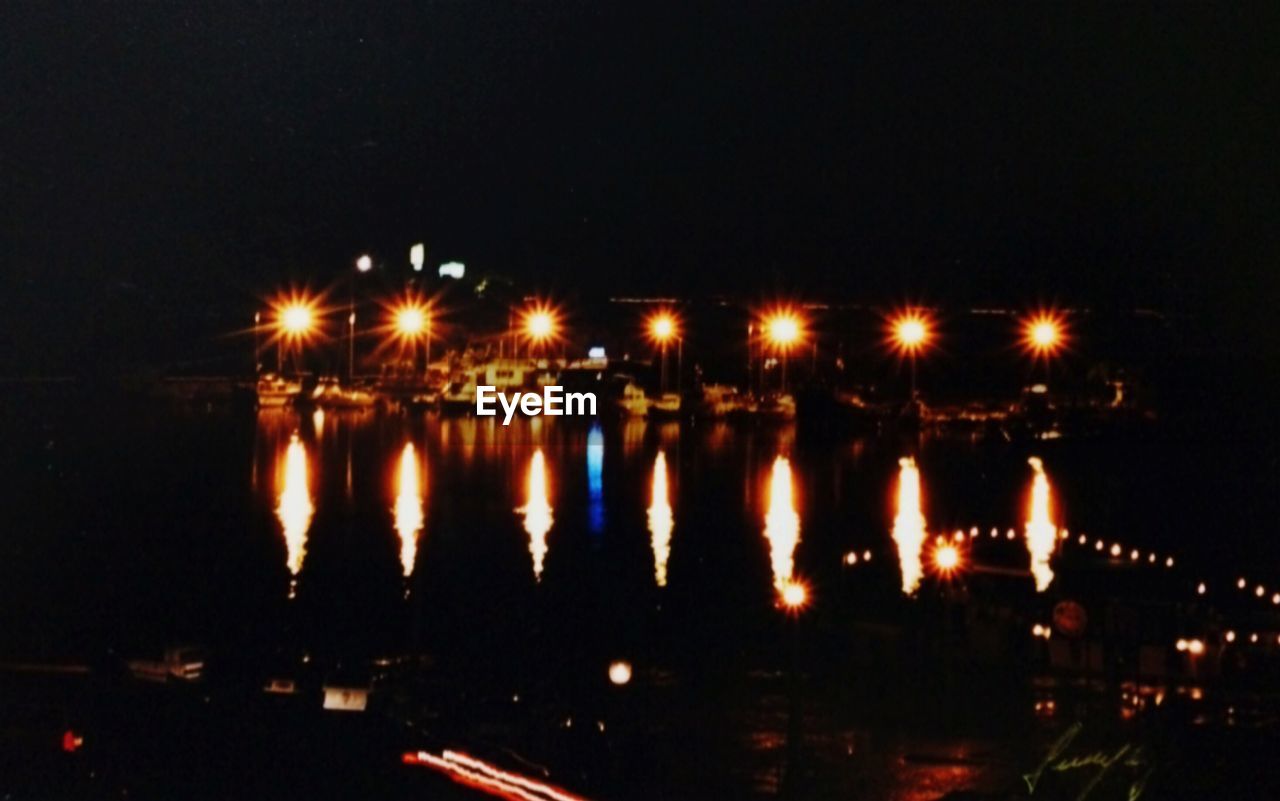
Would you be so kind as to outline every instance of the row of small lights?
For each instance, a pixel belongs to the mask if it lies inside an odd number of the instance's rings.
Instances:
[[[297,342],[313,333],[321,316],[317,299],[303,294],[283,295],[272,304],[277,332],[280,337]],[[1055,311],[1038,311],[1023,320],[1021,340],[1025,350],[1039,358],[1050,358],[1068,341],[1065,318]],[[914,359],[935,340],[932,319],[920,309],[907,309],[896,314],[888,323],[889,341],[901,353]],[[762,314],[759,329],[764,338],[782,351],[805,339],[805,320],[798,310],[787,307],[780,307]],[[416,296],[408,295],[392,309],[392,323],[397,333],[406,337],[416,337],[429,331],[432,318],[431,304]],[[560,314],[553,305],[535,302],[522,313],[522,331],[531,341],[540,342],[558,337],[561,326]],[[660,344],[680,338],[680,322],[672,311],[662,310],[648,317],[645,327],[649,337]],[[365,273],[372,267],[368,257],[361,257],[356,268]],[[261,315],[255,315],[255,323],[261,324]],[[755,323],[748,330],[756,331]]]
[[[975,540],[980,538],[979,528],[975,526],[968,531],[956,530],[950,541],[944,536],[936,536],[932,560],[940,574],[947,574],[960,567],[961,553],[951,542],[959,543],[968,539]],[[1175,643],[1176,650],[1198,656],[1204,652],[1205,643],[1197,638],[1179,638]],[[873,552],[868,549],[860,553],[851,550],[843,556],[843,564],[850,567],[871,562]],[[1094,540],[1095,552],[1105,552],[1117,560],[1125,554],[1126,548],[1116,541],[1109,548],[1101,538]],[[1052,628],[1049,624],[1034,623],[1031,632],[1034,637],[1048,639],[1052,636]],[[1134,563],[1142,562],[1142,552],[1137,549],[1128,549],[1129,560]],[[1257,584],[1252,591],[1256,598],[1263,598],[1266,594],[1265,585]],[[1233,629],[1224,632],[1224,642],[1235,643],[1238,636]],[[1156,552],[1147,552],[1146,563],[1154,565],[1161,561]],[[1163,559],[1165,569],[1172,569],[1177,561],[1170,554]],[[1248,590],[1249,582],[1242,576],[1236,583],[1237,590]],[[1060,541],[1068,542],[1072,539],[1069,531],[1063,528],[1058,535]],[[1207,594],[1207,584],[1201,580],[1196,587],[1196,594],[1203,595]],[[1075,541],[1082,546],[1087,546],[1090,540],[1086,534],[1080,534]],[[1016,529],[1008,528],[1004,539],[1011,541],[1017,538]],[[1256,644],[1261,640],[1260,633],[1254,632],[1249,635],[1249,643]],[[1271,604],[1280,606],[1280,591],[1271,595]],[[989,538],[996,539],[1000,537],[999,529],[992,527],[989,533]],[[1276,643],[1280,645],[1280,635],[1276,635]]]

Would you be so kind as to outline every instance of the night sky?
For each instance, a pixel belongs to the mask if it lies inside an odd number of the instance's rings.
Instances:
[[[328,283],[366,249],[398,263],[415,240],[427,242],[429,264],[454,259],[552,291],[702,293],[959,304],[982,302],[1144,306],[1201,316],[1222,347],[1273,355],[1280,198],[1280,52],[1276,11],[1187,5],[1093,7],[1012,3],[846,6],[736,3],[700,10],[650,5],[452,2],[340,8],[332,4],[5,4],[0,13],[0,255],[9,369],[37,369],[149,338],[207,337],[284,279]]]

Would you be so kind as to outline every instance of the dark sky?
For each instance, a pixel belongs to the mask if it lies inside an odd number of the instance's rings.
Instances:
[[[21,352],[64,351],[151,329],[150,313],[187,307],[212,317],[289,277],[328,279],[364,249],[401,261],[410,242],[425,240],[432,263],[453,258],[544,286],[579,291],[752,292],[888,300],[1108,303],[1200,310],[1223,322],[1226,339],[1271,331],[1280,208],[1280,52],[1276,12],[1195,4],[880,4],[868,7],[733,3],[702,10],[654,5],[448,2],[388,5],[176,3],[98,4],[6,3],[0,11],[0,248],[11,340]]]

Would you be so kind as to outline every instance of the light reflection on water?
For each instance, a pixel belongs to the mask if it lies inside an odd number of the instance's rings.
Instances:
[[[897,512],[894,522],[892,537],[897,545],[901,575],[902,592],[909,595],[914,594],[919,587],[923,574],[921,554],[926,535],[926,524],[922,509],[920,477],[914,458],[905,457],[899,460],[900,467],[897,496]]]
[[[549,502],[545,458],[540,447],[531,457],[528,472],[526,504],[516,511],[524,516],[523,526],[529,537],[529,550],[532,560],[535,579],[540,581],[543,573],[544,563],[548,549],[547,534],[553,523],[552,509]]]
[[[376,549],[367,538],[335,540],[338,523],[351,532],[384,531],[395,543],[400,576],[418,573],[418,544],[426,525],[427,473],[433,477],[430,493],[446,496],[437,511],[445,531],[463,531],[487,548],[504,548],[519,541],[506,532],[523,531],[523,545],[538,583],[544,576],[551,528],[555,525],[567,557],[575,561],[582,533],[619,555],[618,544],[636,526],[637,512],[648,541],[651,583],[666,587],[673,531],[682,524],[672,502],[671,458],[679,447],[680,425],[640,420],[582,427],[546,422],[505,428],[486,420],[429,416],[416,419],[368,414],[331,414],[322,422],[287,410],[260,413],[253,450],[277,454],[270,462],[253,460],[252,480],[271,464],[278,479],[271,497],[273,512],[288,544],[288,572],[296,579],[319,531],[322,547],[365,547],[363,554],[345,553],[337,558],[367,560]],[[811,464],[812,456],[800,453],[814,506],[802,521],[796,503],[798,477],[793,429],[743,430],[720,423],[682,434],[691,437],[689,489],[695,500],[684,513],[706,514],[709,491],[713,526],[756,532],[763,517],[771,586],[779,593],[795,580],[800,532],[813,524],[824,542],[839,545],[838,559],[896,545],[901,592],[914,594],[923,577],[922,550],[927,538],[921,471],[912,457],[899,459],[897,482],[881,471],[890,442],[834,449],[821,456],[827,465]],[[1040,528],[1048,525],[1050,551],[1057,545],[1047,482],[1035,475],[1025,522],[1030,550]],[[965,510],[973,493],[939,482],[929,501],[946,522],[986,522]],[[827,535],[833,510],[857,506],[859,523]],[[390,525],[369,516],[372,493],[394,499]],[[482,511],[490,500],[519,514],[513,529]],[[551,485],[559,488],[560,519],[552,508]],[[894,497],[879,509],[875,499],[889,487]],[[948,509],[947,492],[964,502],[958,509]],[[767,481],[759,481],[762,464],[768,464]],[[1007,504],[1007,494],[985,508]],[[696,539],[706,527],[690,527]],[[740,575],[745,563],[729,565]]]
[[[281,476],[279,498],[276,513],[281,525],[287,553],[287,567],[295,581],[302,568],[306,552],[306,537],[315,509],[312,500],[308,474],[307,451],[297,434],[293,434],[281,458]]]
[[[424,525],[424,513],[419,462],[413,443],[409,442],[404,446],[400,459],[397,474],[397,493],[394,510],[395,527],[400,539],[400,561],[405,578],[412,575],[416,561],[418,537]]]
[[[1034,577],[1037,591],[1042,592],[1047,589],[1054,577],[1054,573],[1050,566],[1050,559],[1058,543],[1057,529],[1052,521],[1052,513],[1050,495],[1050,486],[1041,461],[1038,457],[1032,457],[1028,460],[1034,472],[1030,498],[1030,508],[1025,530],[1026,543],[1031,559],[1031,571]]]
[[[604,488],[603,483],[604,443],[604,434],[599,424],[594,424],[587,437],[586,454],[588,489],[588,525],[591,532],[597,535],[603,533],[605,524]]]
[[[193,536],[155,537],[162,559],[137,559],[134,548],[60,548],[59,559],[80,559],[82,567],[59,585],[59,597],[92,599],[105,610],[65,607],[89,615],[104,639],[121,631],[161,645],[180,635],[211,641],[223,653],[245,642],[265,649],[283,640],[343,656],[419,647],[439,657],[444,675],[472,680],[466,668],[481,663],[493,671],[473,679],[484,691],[519,685],[524,672],[548,694],[603,679],[603,659],[625,656],[637,665],[633,690],[646,693],[655,670],[668,677],[667,697],[633,696],[649,723],[683,706],[693,719],[688,729],[668,728],[682,743],[685,731],[701,731],[711,748],[704,772],[750,764],[725,730],[758,733],[776,743],[760,759],[776,760],[782,716],[736,728],[705,713],[737,710],[764,691],[782,695],[785,682],[769,677],[763,690],[736,678],[759,667],[775,669],[790,653],[773,607],[772,551],[760,541],[778,453],[787,453],[805,546],[791,553],[795,575],[804,575],[818,588],[814,611],[799,618],[805,689],[805,742],[815,760],[826,732],[867,724],[875,730],[874,753],[856,766],[880,762],[900,764],[898,780],[873,787],[909,786],[915,795],[859,790],[814,797],[940,797],[957,788],[974,789],[966,767],[881,756],[921,755],[885,744],[885,732],[956,728],[932,700],[989,698],[991,682],[963,666],[947,693],[932,695],[916,724],[884,700],[934,685],[945,669],[932,663],[900,680],[891,673],[896,654],[880,655],[929,608],[924,602],[906,606],[896,596],[901,576],[890,554],[895,480],[901,453],[915,453],[926,481],[928,522],[941,532],[978,523],[984,533],[976,547],[1003,566],[1026,570],[1026,543],[1004,538],[1026,522],[1029,446],[1046,457],[1054,515],[1070,507],[1072,529],[1096,537],[1146,536],[1115,509],[1144,508],[1166,523],[1156,495],[1117,493],[1103,505],[1091,469],[1144,481],[1136,464],[1158,461],[1147,450],[1125,467],[1103,446],[1089,450],[1064,442],[1023,446],[989,443],[982,450],[946,443],[906,447],[887,438],[851,441],[835,445],[798,439],[793,449],[771,427],[688,426],[681,432],[680,452],[661,441],[668,426],[602,424],[600,452],[587,426],[543,425],[544,507],[555,507],[555,553],[542,574],[542,587],[530,582],[530,534],[511,510],[532,500],[528,489],[534,447],[528,427],[506,430],[473,419],[328,413],[318,438],[309,412],[260,415],[257,460],[247,465],[253,440],[252,419],[204,415],[169,423],[160,438],[145,428],[135,439],[145,464],[135,480],[107,477],[115,543],[138,545],[139,530],[184,532],[194,523]],[[390,508],[397,497],[396,468],[412,441],[422,483],[424,524],[414,562],[413,597],[406,603],[401,545]],[[659,561],[646,511],[653,505],[658,450],[666,462],[673,537],[680,537],[663,592],[653,591]],[[84,578],[94,566],[70,550],[130,572],[111,597]],[[302,498],[301,549],[286,554],[282,497]],[[1070,547],[1052,566],[1059,573],[1050,589],[1074,593]],[[591,537],[587,509],[596,489],[606,515],[601,537]],[[843,624],[858,614],[889,634],[850,633]],[[298,569],[300,597],[285,602],[286,565]],[[990,728],[1017,734],[1011,715],[981,713],[997,721]],[[349,453],[354,477],[354,502],[343,493]],[[999,753],[1003,765],[1029,769],[1036,758],[1014,760]],[[1075,704],[1058,703],[1056,719],[1069,723]],[[838,557],[855,549],[861,558],[851,570]],[[303,454],[302,470],[287,470],[290,452]],[[700,797],[746,797],[732,792],[703,792]],[[969,718],[960,700],[946,712]],[[698,797],[696,790],[648,797]],[[591,453],[601,452],[598,483]],[[819,695],[824,686],[850,695]],[[1023,597],[1031,579],[1016,579]]]
[[[781,594],[792,583],[794,571],[794,552],[799,542],[800,520],[793,503],[792,469],[789,460],[782,456],[777,456],[772,466],[767,514],[765,520],[765,536],[769,544],[774,587]]]
[[[674,526],[673,512],[669,500],[667,469],[665,453],[659,450],[654,462],[651,490],[651,502],[647,511],[648,525],[651,535],[651,546],[654,558],[654,576],[657,587],[665,587],[667,583],[667,565],[670,555],[671,537]]]

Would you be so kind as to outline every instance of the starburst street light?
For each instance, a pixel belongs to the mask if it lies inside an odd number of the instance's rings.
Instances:
[[[554,321],[550,313],[543,311],[539,311],[531,314],[526,321],[526,331],[530,338],[540,341],[549,338],[552,334],[554,330]]]
[[[802,320],[796,311],[788,309],[780,309],[769,314],[764,318],[762,328],[767,341],[781,354],[781,392],[786,393],[786,376],[789,352],[794,345],[798,344],[803,337],[803,329]]]
[[[649,319],[649,330],[653,339],[659,343],[664,344],[672,339],[676,334],[677,329],[676,322],[672,315],[666,312],[659,312]]]
[[[931,335],[930,326],[928,320],[916,311],[907,311],[897,316],[892,322],[892,334],[894,342],[899,350],[909,356],[913,356],[926,347]]]
[[[912,398],[916,396],[916,358],[930,343],[932,337],[931,322],[923,313],[915,309],[908,309],[899,313],[890,320],[890,340],[895,349],[909,360]]]
[[[282,298],[274,304],[275,336],[277,347],[277,364],[278,372],[283,372],[285,352],[296,348],[300,351],[303,343],[315,332],[318,316],[315,305],[315,301],[306,295],[296,294]]]
[[[799,581],[793,580],[786,583],[780,593],[780,600],[783,607],[789,612],[798,613],[808,604],[809,596],[807,585]]]
[[[290,338],[301,338],[311,331],[313,320],[313,313],[310,307],[301,303],[293,302],[279,310],[279,324],[281,332]]]
[[[426,332],[427,328],[427,314],[421,307],[407,306],[396,311],[396,330],[402,336],[409,339],[413,339]]]
[[[1025,349],[1036,357],[1048,359],[1057,353],[1065,343],[1065,322],[1059,314],[1049,311],[1041,311],[1024,320],[1022,341]]]
[[[555,339],[558,335],[559,323],[557,314],[553,308],[545,305],[535,305],[523,312],[522,325],[523,334],[529,342],[529,349],[531,357],[534,344],[544,344],[549,340]]]
[[[937,547],[933,553],[933,564],[939,573],[945,576],[960,568],[962,563],[962,556],[958,547],[952,544],[945,544]]]
[[[1022,320],[1021,343],[1024,352],[1030,355],[1033,360],[1044,362],[1045,382],[1048,383],[1049,364],[1053,357],[1065,346],[1067,337],[1065,320],[1061,314],[1051,310],[1040,310]]]
[[[425,340],[426,362],[429,368],[432,330],[432,321],[430,309],[422,302],[411,297],[391,309],[393,334],[400,340],[402,350],[407,347],[416,371],[416,348],[419,340]]]
[[[659,346],[660,354],[660,392],[666,393],[666,363],[667,347],[672,339],[676,339],[679,347],[677,372],[679,377],[682,370],[682,348],[683,340],[680,336],[678,320],[669,312],[664,310],[656,313],[649,318],[647,326],[649,337]]]
[[[769,319],[767,329],[770,340],[776,347],[786,348],[798,341],[800,337],[800,328],[798,320],[792,314],[784,313],[775,316]]]

